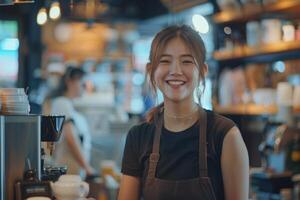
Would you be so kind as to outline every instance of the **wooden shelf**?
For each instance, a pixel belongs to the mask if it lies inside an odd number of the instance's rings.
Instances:
[[[222,24],[244,22],[251,20],[255,20],[259,19],[266,14],[269,15],[287,14],[288,17],[293,17],[300,16],[300,0],[282,0],[277,3],[272,3],[265,5],[258,5],[258,4],[246,6],[238,10],[237,9],[231,10],[222,11],[214,15],[213,18],[214,22],[220,24]]]
[[[260,105],[252,104],[243,104],[241,105],[223,106],[216,106],[214,107],[214,111],[221,114],[225,114],[242,115],[273,115],[277,113],[277,107],[273,105],[269,106]]]
[[[215,51],[213,54],[213,58],[218,61],[224,61],[242,59],[250,57],[265,55],[268,55],[276,53],[281,53],[300,50],[300,41],[293,41],[289,42],[281,42],[264,45],[251,47],[249,46],[244,46],[237,48],[236,48],[231,51]]]
[[[208,0],[162,0],[161,2],[170,10],[173,12],[179,12],[189,8],[191,8],[198,5],[203,4],[208,2]]]
[[[278,110],[277,106],[275,105],[265,105],[247,104],[243,104],[239,105],[221,106],[218,105],[214,106],[214,111],[220,114],[239,115],[273,115],[277,114]],[[299,115],[300,113],[300,107],[296,107],[298,108],[293,108],[293,113],[297,115]]]

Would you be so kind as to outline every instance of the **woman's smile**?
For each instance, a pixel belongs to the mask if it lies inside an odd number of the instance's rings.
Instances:
[[[179,80],[173,79],[169,79],[171,80],[167,80],[165,81],[168,86],[175,90],[177,89],[177,90],[181,88],[186,84],[186,81]]]

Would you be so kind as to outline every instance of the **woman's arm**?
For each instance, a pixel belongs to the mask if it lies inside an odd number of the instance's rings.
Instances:
[[[140,178],[138,177],[130,176],[122,174],[121,181],[120,189],[119,193],[118,200],[139,200],[140,198]]]
[[[66,122],[68,123],[64,124],[63,131],[65,133],[63,133],[66,140],[74,157],[80,166],[86,171],[87,175],[90,175],[94,173],[94,171],[93,169],[85,159],[83,155],[80,147],[78,143],[74,137],[73,131],[73,124],[70,122]]]
[[[225,197],[226,200],[247,200],[249,193],[249,162],[248,153],[246,147],[242,138],[239,129],[236,127],[232,127],[224,138],[221,159],[221,163],[223,179],[224,183]]]

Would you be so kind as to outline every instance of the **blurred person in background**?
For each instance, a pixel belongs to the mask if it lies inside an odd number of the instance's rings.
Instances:
[[[29,88],[30,93],[29,94],[30,105],[31,109],[31,113],[38,114],[45,113],[49,113],[51,108],[48,104],[44,105],[45,100],[50,91],[52,91],[56,88],[58,87],[59,82],[65,71],[65,65],[61,62],[49,62],[46,67],[43,73],[42,71],[41,74],[38,80],[37,88],[36,88],[31,91],[31,88]]]
[[[48,111],[44,108],[44,114],[50,114],[65,115],[65,122],[63,128],[63,132],[60,141],[56,144],[54,152],[54,163],[60,165],[66,165],[68,168],[67,174],[79,174],[82,176],[87,176],[95,174],[95,171],[89,163],[90,159],[91,141],[88,124],[84,116],[74,109],[72,100],[81,96],[83,89],[83,84],[82,79],[84,75],[84,71],[77,67],[69,66],[59,81],[56,89],[52,91],[44,104]]]
[[[49,63],[46,69],[46,77],[44,82],[42,83],[37,91],[37,92],[39,95],[39,101],[38,99],[39,104],[43,104],[42,107],[42,113],[46,114],[44,113],[50,114],[51,112],[51,104],[48,100],[49,93],[53,92],[54,91],[58,88],[60,81],[66,70],[66,68],[64,64],[63,63],[59,63],[53,62],[55,63]]]

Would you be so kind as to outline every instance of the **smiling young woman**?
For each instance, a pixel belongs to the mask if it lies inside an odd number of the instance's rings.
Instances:
[[[224,117],[204,109],[194,101],[194,92],[204,80],[208,67],[205,63],[205,46],[199,34],[187,25],[181,26],[171,26],[159,32],[155,37],[152,43],[149,61],[147,65],[147,74],[154,90],[158,89],[162,92],[164,99],[163,103],[154,108],[148,113],[147,121],[132,128],[128,134],[122,164],[122,178],[119,196],[119,200],[137,200],[142,198],[146,200],[180,200],[184,199],[195,200],[213,200],[217,199],[236,200],[248,200],[249,172],[249,167],[247,150],[238,129],[232,121]]]

